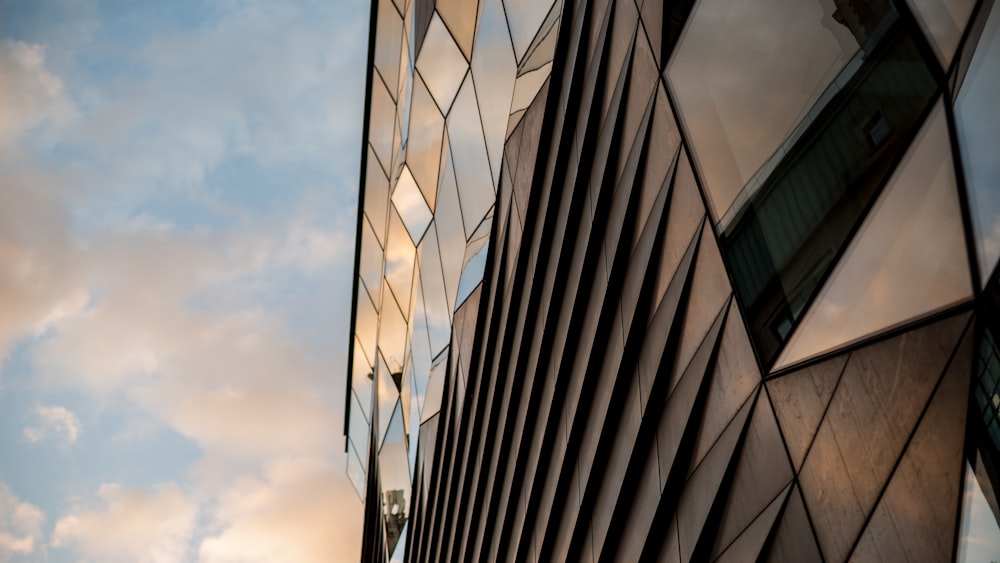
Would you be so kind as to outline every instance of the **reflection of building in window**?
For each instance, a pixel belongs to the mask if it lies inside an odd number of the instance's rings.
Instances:
[[[406,510],[405,491],[401,490],[392,490],[384,492],[384,514],[387,538],[388,545],[395,545],[399,539],[406,521]]]

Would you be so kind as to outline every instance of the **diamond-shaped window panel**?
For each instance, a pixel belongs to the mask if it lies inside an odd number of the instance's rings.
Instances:
[[[418,244],[426,231],[433,217],[432,213],[425,200],[410,171],[408,166],[404,165],[395,189],[392,195],[392,200],[414,244]]]
[[[468,63],[440,18],[435,14],[430,22],[416,65],[417,69],[444,115],[448,112],[467,71]]]

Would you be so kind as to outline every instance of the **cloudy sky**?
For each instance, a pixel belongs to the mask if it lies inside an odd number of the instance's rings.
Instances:
[[[363,0],[172,0],[164,3],[115,0],[0,0],[0,453],[0,561],[356,561],[363,508],[344,472],[342,425],[369,4]]]

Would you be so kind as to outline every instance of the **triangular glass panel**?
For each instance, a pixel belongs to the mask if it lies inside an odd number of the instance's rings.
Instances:
[[[374,60],[374,66],[388,86],[390,91],[394,94],[397,88],[398,72],[403,34],[403,23],[401,15],[392,4],[390,0],[378,0],[378,19],[376,33]]]
[[[387,215],[389,195],[389,183],[385,172],[379,162],[370,143],[367,152],[364,203],[364,212],[371,223],[371,227],[380,245],[384,246]]]
[[[362,412],[366,420],[370,420],[372,395],[374,376],[374,371],[365,354],[359,341],[356,337],[354,340],[353,367],[351,381],[351,385],[360,402]]]
[[[359,272],[369,299],[375,304],[379,303],[380,297],[383,262],[383,253],[382,248],[366,216],[362,218],[361,249],[361,256]]]
[[[465,185],[461,183],[461,189],[456,185],[453,164],[457,162],[458,155],[448,154],[443,171],[438,194],[436,224],[445,286],[449,304],[453,305],[462,269],[467,239],[465,221],[463,215],[467,206],[471,206],[475,188],[471,187],[467,189]],[[449,146],[459,142],[456,137],[449,135]],[[485,213],[489,205],[480,212]]]
[[[960,346],[869,521],[852,554],[852,561],[945,561],[950,559],[953,548],[957,514],[970,374],[971,370],[972,338],[968,334]]]
[[[944,109],[939,101],[859,231],[780,356],[774,369],[780,369],[855,342],[970,298],[972,293],[964,235]]]
[[[365,452],[364,457],[360,458],[363,468],[367,467],[366,463],[369,444],[370,430],[370,426],[364,415],[362,408],[357,396],[351,392],[351,408],[348,432],[348,439],[354,449],[359,452]]]
[[[981,10],[991,10],[955,102],[955,125],[960,143],[971,212],[980,262],[979,266],[982,282],[986,281],[993,271],[1000,255],[1000,192],[997,188],[997,179],[1000,175],[1000,161],[997,157],[996,147],[1000,146],[1000,112],[996,112],[996,104],[1000,96],[1000,33],[1000,5],[986,3]]]
[[[393,412],[391,422],[378,455],[378,468],[380,473],[382,493],[382,507],[386,530],[386,542],[388,550],[392,552],[402,535],[409,516],[411,487],[410,471],[408,467],[407,444],[403,426],[402,410],[398,406]]]
[[[357,305],[355,323],[355,334],[364,351],[367,358],[374,358],[376,351],[376,343],[378,335],[378,330],[379,314],[375,307],[369,299],[366,298],[357,300]],[[359,278],[359,284],[363,283]]]
[[[540,27],[531,46],[529,46],[526,54],[518,57],[519,63],[518,73],[521,75],[539,68],[552,61],[558,36],[559,24],[562,8],[562,0],[555,2],[547,17]]]
[[[439,17],[436,13],[432,18],[416,63],[416,68],[443,114],[447,115],[468,69],[468,63]]]
[[[367,471],[358,454],[355,449],[353,444],[350,444],[347,456],[347,473],[351,482],[363,503],[365,497]]]
[[[414,245],[418,244],[433,217],[432,213],[413,177],[408,165],[404,165],[395,189],[392,195],[392,201],[406,228]]]
[[[379,322],[378,348],[392,373],[401,373],[405,356],[408,326],[405,319],[390,292],[386,291],[383,294],[383,300]]]
[[[481,282],[484,274],[486,261],[489,253],[489,237],[484,237],[470,242],[466,250],[465,262],[459,284],[457,293],[455,309],[458,309],[466,299]]]
[[[975,470],[966,462],[964,474],[964,487],[960,534],[956,561],[960,563],[975,563],[1000,560],[1000,525],[980,485]]]
[[[515,85],[511,106],[512,122],[513,120],[513,115],[526,109],[534,99],[539,90],[548,78],[551,70],[551,62],[537,69],[518,77]]]
[[[369,141],[375,155],[384,168],[389,169],[393,158],[394,132],[396,105],[385,85],[379,78],[372,77],[371,106],[369,118]]]
[[[449,349],[445,348],[434,361],[429,378],[422,414],[422,424],[435,415],[440,412],[441,404],[443,395],[445,374],[447,367],[447,362],[449,355]]]
[[[407,164],[431,211],[434,209],[437,189],[444,125],[444,118],[428,92],[423,80],[416,76],[414,82],[406,156]]]
[[[947,71],[976,2],[975,0],[907,0],[921,27],[930,41],[943,67]]]
[[[402,531],[400,532],[398,540],[393,550],[390,555],[389,562],[392,563],[403,563],[406,550],[406,546],[408,534],[408,528],[409,522],[407,521],[403,526]]]
[[[454,36],[466,59],[471,59],[477,21],[477,13],[480,2],[476,0],[436,0],[437,12]]]
[[[411,322],[410,356],[413,367],[413,390],[418,410],[422,409],[431,365],[431,358],[429,337],[427,327],[427,314],[423,294],[422,286],[418,293],[414,316]]]
[[[510,30],[510,35],[518,61],[523,57],[533,40],[541,29],[543,23],[553,6],[553,0],[504,0],[504,5]]]
[[[434,221],[421,245],[420,268],[421,289],[424,301],[431,358],[449,343],[451,336],[451,329],[452,309],[449,304],[448,294],[443,276],[441,257],[438,245],[437,225],[446,226],[448,221],[452,221],[456,218],[442,217]]]
[[[486,212],[495,202],[495,197],[477,102],[472,80],[468,78],[456,98],[455,106],[448,119],[448,137],[451,153],[448,165],[453,167],[458,191],[461,213],[456,215],[454,219],[461,219],[465,232],[470,233],[479,223]],[[442,182],[441,190],[446,189],[449,179],[445,178]]]
[[[399,404],[400,397],[399,390],[395,384],[395,379],[392,372],[381,359],[381,355],[377,368],[378,388],[377,386],[378,416],[379,422],[376,436],[379,438],[377,444],[381,444],[389,427],[392,414]]]
[[[501,160],[517,69],[505,15],[501,0],[482,0],[483,13],[481,17],[471,64],[475,85],[475,91],[479,101],[478,107],[488,155],[489,168],[492,172],[493,193],[499,179]],[[459,181],[463,196],[468,187],[463,185],[462,173],[459,168]],[[456,165],[462,158],[456,153]]]
[[[388,238],[385,253],[385,279],[390,289],[403,314],[404,318],[408,317],[415,260],[416,248],[402,219],[393,204],[390,212]],[[416,196],[421,197],[418,191]]]

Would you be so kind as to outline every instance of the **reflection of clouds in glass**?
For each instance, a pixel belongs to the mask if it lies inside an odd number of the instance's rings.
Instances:
[[[963,563],[976,563],[1000,560],[1000,527],[986,499],[970,466],[966,463],[965,470],[965,486],[963,496],[963,506],[960,537],[956,561]]]
[[[846,28],[832,20],[833,2],[790,0],[756,0],[741,2],[722,0],[703,0],[695,9],[667,72],[678,106],[718,218],[724,214],[744,184],[781,143],[857,49],[857,45]]]
[[[776,370],[972,296],[963,231],[943,106],[939,102],[888,186],[796,332],[776,365]]]
[[[959,136],[979,252],[981,278],[987,279],[1000,256],[1000,242],[996,237],[1000,224],[1000,161],[997,157],[997,148],[1000,144],[1000,113],[997,109],[997,101],[1000,97],[1000,8],[994,7],[991,12],[955,104],[956,125]]]

